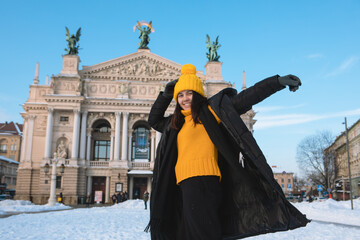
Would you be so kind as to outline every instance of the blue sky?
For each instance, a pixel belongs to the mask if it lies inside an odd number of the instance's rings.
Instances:
[[[74,33],[80,26],[83,32],[80,41],[80,69],[85,65],[92,65],[135,52],[138,46],[138,33],[132,30],[137,21],[152,21],[156,31],[150,35],[151,40],[149,46],[152,52],[180,64],[192,63],[200,70],[205,70],[207,48],[205,47],[206,33],[214,40],[219,34],[219,41],[222,46],[218,51],[220,58],[224,80],[236,84],[237,90],[241,89],[242,71],[246,71],[247,85],[250,86],[267,77],[277,74],[281,75],[294,74],[301,78],[303,85],[297,92],[293,93],[287,90],[280,91],[252,108],[257,112],[254,135],[268,160],[269,164],[278,166],[285,171],[292,171],[301,175],[296,163],[296,147],[302,139],[323,130],[329,130],[336,136],[344,130],[343,120],[347,117],[349,126],[360,118],[359,94],[360,82],[360,1],[195,1],[107,1],[2,1],[0,11],[1,45],[0,70],[0,122],[9,121],[23,122],[19,113],[23,111],[21,105],[27,100],[29,87],[34,77],[36,62],[40,63],[40,84],[44,84],[46,76],[60,73],[62,66],[62,56],[66,47],[65,34],[65,25]]]

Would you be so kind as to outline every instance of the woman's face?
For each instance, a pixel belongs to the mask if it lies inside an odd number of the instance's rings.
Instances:
[[[186,90],[179,92],[178,97],[178,99],[177,99],[180,106],[183,110],[190,110],[191,108],[191,106],[193,94],[192,90]]]

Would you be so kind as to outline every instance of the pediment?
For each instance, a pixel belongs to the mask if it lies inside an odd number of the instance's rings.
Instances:
[[[86,79],[129,80],[152,81],[166,81],[178,78],[181,74],[181,65],[172,61],[152,53],[148,50],[139,50],[138,52],[134,53],[91,66],[84,66],[82,70],[79,71],[81,78]]]

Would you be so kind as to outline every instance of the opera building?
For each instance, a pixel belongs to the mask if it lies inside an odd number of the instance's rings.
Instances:
[[[53,75],[41,85],[38,75],[38,64],[33,82],[30,86],[28,100],[23,104],[24,112],[20,114],[24,119],[22,146],[16,189],[16,199],[30,200],[37,204],[47,203],[50,194],[51,176],[56,176],[56,195],[62,194],[64,204],[78,204],[88,197],[93,203],[96,195],[98,201],[107,204],[114,193],[126,191],[130,199],[141,198],[145,190],[151,191],[152,172],[156,150],[161,134],[150,128],[147,122],[148,115],[155,99],[168,82],[179,77],[181,65],[153,53],[148,49],[139,49],[134,53],[90,66],[84,66],[79,70],[80,57],[76,55],[64,55],[62,68],[59,74]],[[203,82],[206,96],[209,97],[227,87],[234,87],[230,83],[223,80],[221,72],[221,62],[207,62],[205,66],[205,74],[198,70],[197,75]],[[254,112],[251,110],[242,116],[246,124],[252,129]],[[175,106],[174,100],[166,114],[171,114]],[[56,173],[52,174],[53,164],[57,164]]]

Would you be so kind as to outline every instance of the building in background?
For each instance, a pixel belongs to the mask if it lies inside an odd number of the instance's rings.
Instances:
[[[2,156],[6,158],[11,159],[15,161],[20,162],[21,141],[22,137],[22,131],[23,125],[21,124],[16,123],[12,122],[6,122],[4,123],[0,123],[0,156]]]
[[[276,180],[281,187],[286,197],[288,197],[293,194],[294,188],[294,173],[291,172],[287,172],[280,169],[276,166],[272,166],[272,168],[275,180]]]
[[[2,156],[0,156],[0,194],[11,191],[14,195],[16,189],[17,171],[17,170],[19,166],[19,162],[16,161]]]
[[[346,140],[346,133],[342,132],[335,140],[325,151],[335,157],[335,190],[333,196],[335,198],[338,200],[346,200],[350,199],[349,167],[347,155]],[[352,191],[353,197],[360,197],[360,119],[352,125],[348,130],[349,146],[350,163],[351,177],[351,181]]]
[[[91,66],[83,66],[82,70],[78,69],[80,58],[76,55],[64,55],[61,73],[54,75],[43,84],[39,83],[39,65],[37,64],[35,76],[29,92],[29,97],[23,106],[24,130],[23,145],[17,183],[16,199],[30,200],[38,204],[46,203],[49,197],[51,176],[47,170],[55,155],[59,158],[58,166],[64,165],[56,172],[56,195],[62,193],[64,204],[74,204],[81,203],[83,199],[97,200],[104,203],[111,201],[110,196],[118,192],[127,192],[130,199],[141,198],[145,190],[151,192],[151,184],[156,148],[162,134],[150,128],[147,122],[149,112],[160,91],[164,89],[166,84],[180,76],[181,65],[153,53],[148,49],[138,49],[137,52]],[[234,87],[229,83],[224,81],[221,72],[221,62],[207,62],[205,66],[206,74],[199,70],[196,75],[203,81],[206,96],[209,97],[227,87]],[[253,109],[241,116],[251,131],[255,122]],[[176,106],[174,100],[165,114],[171,114]],[[244,72],[243,74],[243,89],[246,88]]]

